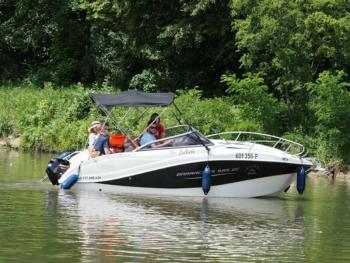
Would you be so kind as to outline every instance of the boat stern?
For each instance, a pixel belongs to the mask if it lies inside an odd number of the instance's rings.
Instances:
[[[69,157],[71,153],[69,152],[64,152],[55,158],[51,159],[48,164],[46,169],[46,173],[50,181],[53,185],[59,185],[58,181],[68,168],[69,168],[70,164],[68,160],[67,161],[67,157]]]

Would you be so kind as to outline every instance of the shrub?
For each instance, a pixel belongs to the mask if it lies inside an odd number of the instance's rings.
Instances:
[[[261,131],[264,131],[269,133],[278,134],[281,132],[279,119],[286,106],[268,93],[268,88],[264,83],[264,79],[255,74],[248,74],[245,78],[239,79],[234,75],[225,75],[221,78],[223,83],[227,84],[228,88],[227,91],[232,101],[240,110],[240,118],[245,122],[250,122]]]
[[[311,96],[310,107],[313,110],[317,120],[316,131],[316,136],[318,140],[317,154],[323,159],[327,161],[334,160],[341,160],[350,163],[350,137],[348,136],[350,133],[350,107],[350,98],[349,83],[343,81],[346,75],[343,71],[339,71],[334,74],[326,71],[326,72],[321,73],[316,83],[310,83],[308,87]]]

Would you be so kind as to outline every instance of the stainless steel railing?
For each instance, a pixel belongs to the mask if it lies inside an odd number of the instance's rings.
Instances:
[[[307,152],[303,145],[293,141],[280,137],[268,134],[254,132],[240,131],[236,131],[234,132],[223,132],[209,135],[205,136],[209,139],[218,139],[222,140],[227,143],[234,142],[247,142],[252,143],[251,149],[257,144],[261,144],[276,148],[288,153],[302,157],[306,156]]]

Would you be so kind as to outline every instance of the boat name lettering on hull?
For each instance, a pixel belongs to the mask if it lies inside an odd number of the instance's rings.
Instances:
[[[195,152],[195,150],[193,149],[186,149],[184,150],[180,150],[178,154],[179,155],[185,155],[194,154]]]
[[[80,176],[79,179],[79,181],[92,180],[100,180],[101,178],[101,176]]]
[[[177,177],[184,177],[188,176],[201,175],[201,171],[192,171],[188,172],[181,172],[176,174]]]
[[[236,159],[256,159],[258,158],[258,154],[256,153],[236,153],[235,156]]]
[[[217,176],[227,174],[229,173],[234,174],[241,169],[239,168],[225,168],[221,169],[211,169],[211,171],[212,175],[216,175]],[[200,176],[202,175],[202,171],[189,171],[187,172],[180,172],[176,174],[176,177],[180,177],[195,176]]]

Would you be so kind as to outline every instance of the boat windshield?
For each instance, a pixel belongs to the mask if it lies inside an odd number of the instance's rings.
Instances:
[[[191,130],[184,133],[168,137],[148,143],[140,147],[140,150],[160,149],[165,148],[174,148],[191,146],[195,146],[212,145],[212,142],[203,135],[198,132],[199,131],[193,130]],[[160,144],[164,142],[170,140],[171,142],[168,146],[160,148],[149,148],[150,143],[151,144]],[[166,130],[168,135],[168,130],[171,130],[181,128],[187,128],[184,126],[177,126]]]

